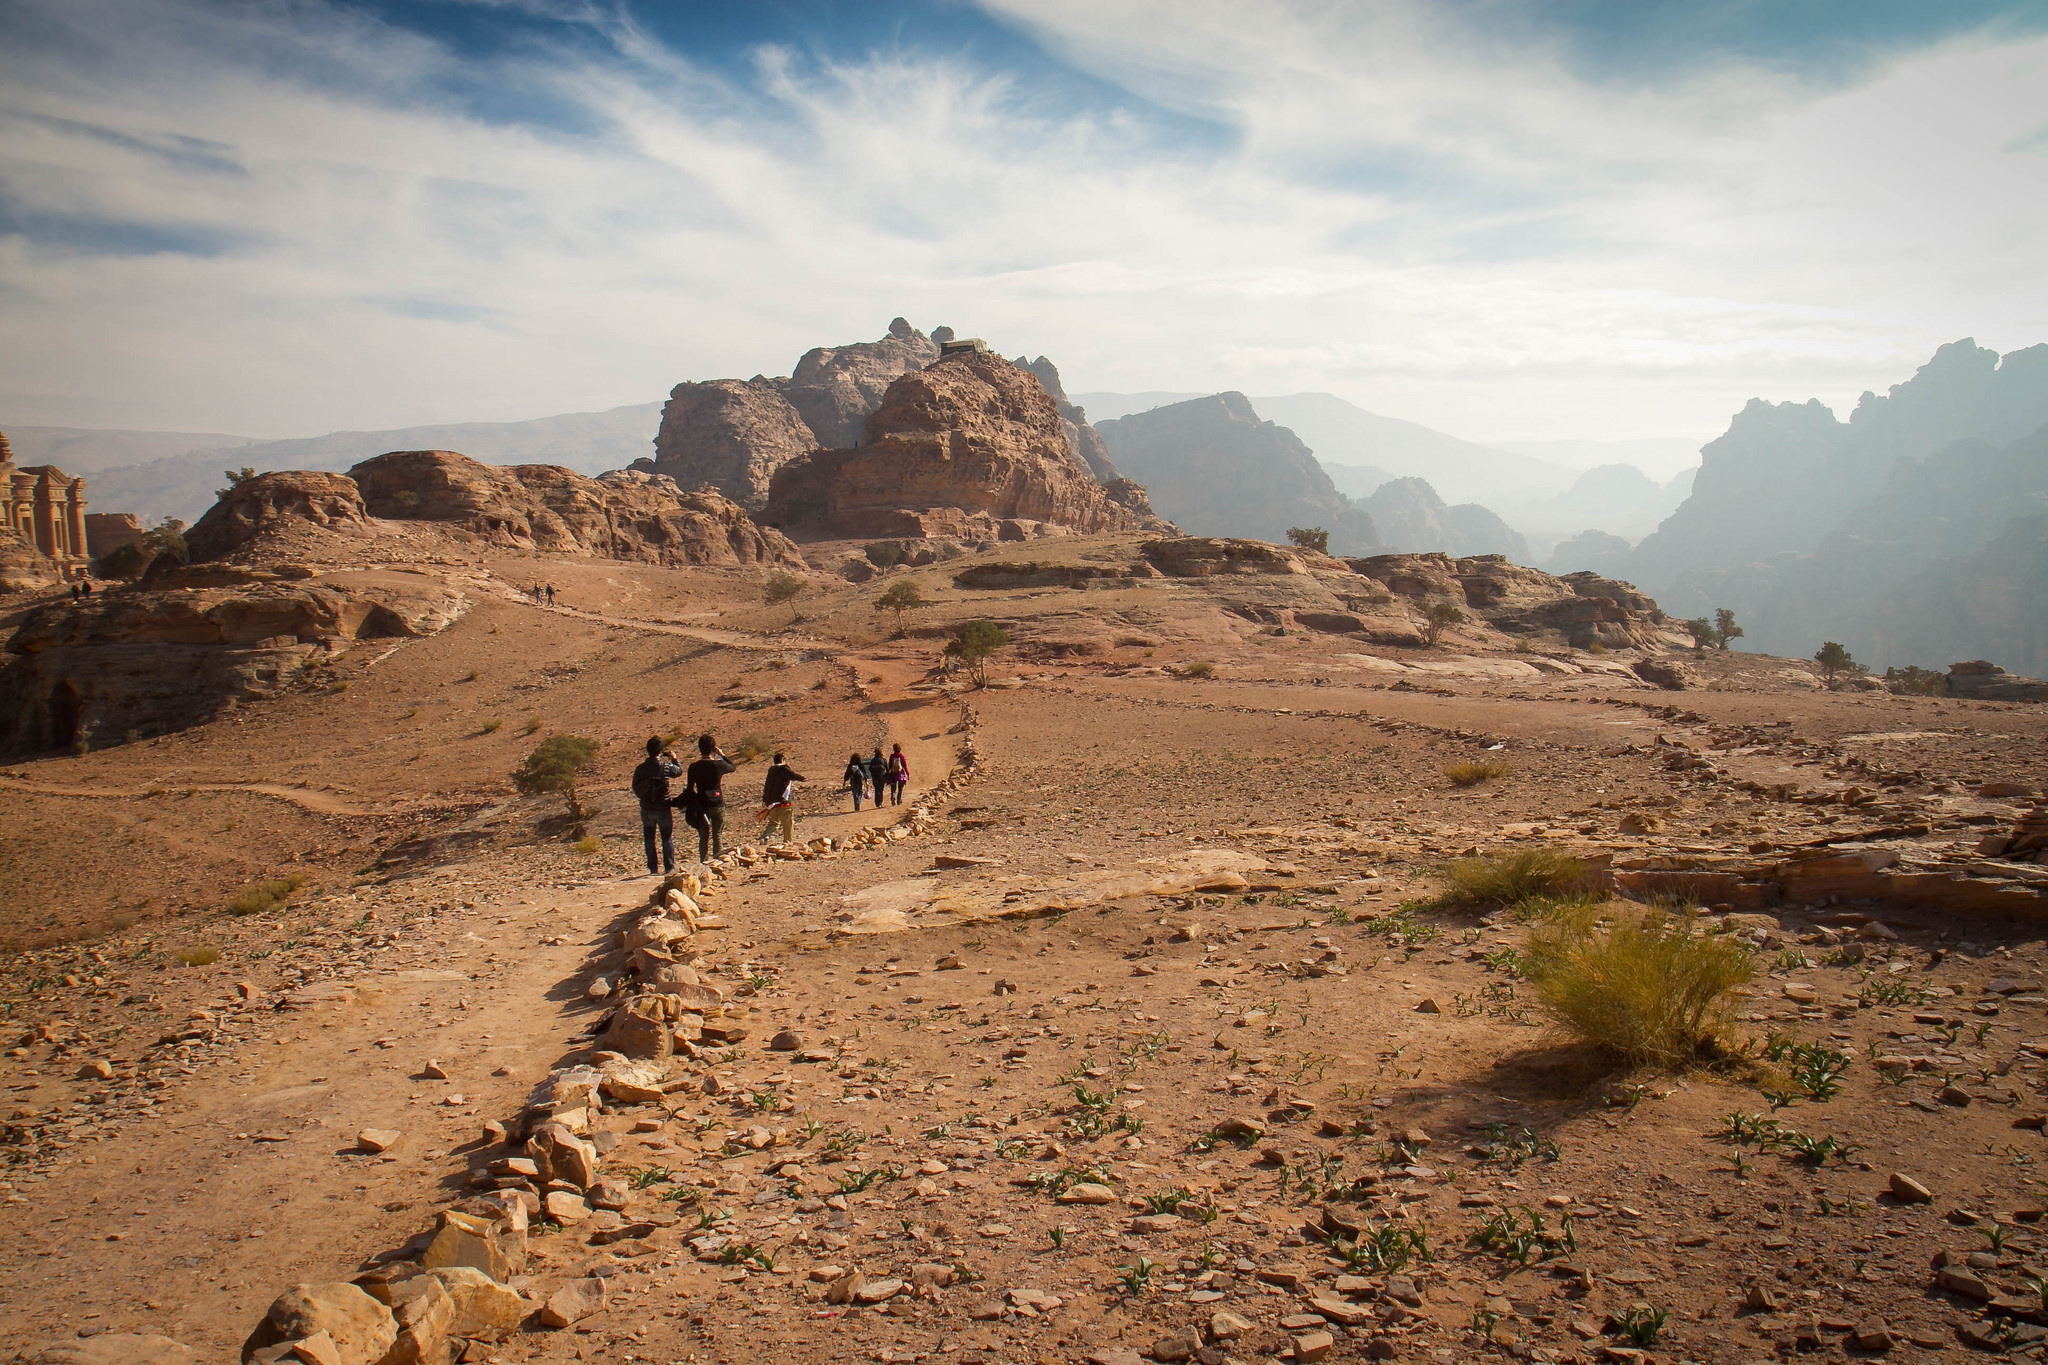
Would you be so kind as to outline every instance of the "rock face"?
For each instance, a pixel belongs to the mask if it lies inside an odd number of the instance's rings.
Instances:
[[[134,513],[87,513],[84,519],[88,540],[89,554],[96,560],[125,545],[142,546],[145,531]]]
[[[882,406],[867,420],[864,443],[853,449],[818,450],[782,466],[774,475],[765,521],[801,536],[819,538],[956,536],[1019,539],[1047,529],[1089,533],[1144,528],[1144,514],[1112,499],[1069,454],[1068,439],[1055,402],[1036,378],[995,354],[963,350],[891,384]]]
[[[281,471],[248,478],[229,488],[185,536],[192,562],[224,560],[278,522],[295,521],[332,529],[367,531],[367,519],[362,495],[353,480],[338,474],[304,471]]]
[[[268,574],[231,587],[109,590],[82,603],[58,602],[32,610],[5,644],[9,661],[0,672],[0,751],[27,752],[168,732],[206,721],[243,702],[269,697],[290,684],[308,664],[331,658],[357,639],[434,635],[461,615],[469,603],[460,590],[411,575],[364,574],[321,583],[284,582]]]
[[[1146,487],[1157,510],[1193,535],[1251,537],[1283,544],[1290,527],[1321,527],[1330,532],[1330,548],[1337,553],[1358,553],[1382,548],[1373,519],[1338,492],[1309,450],[1289,429],[1261,420],[1244,395],[1232,392],[1190,400],[1102,423],[1100,430],[1109,452],[1123,470]]]
[[[1123,478],[1112,462],[1102,435],[1088,423],[1085,410],[1069,401],[1056,366],[1046,357],[1042,355],[1029,362],[1021,355],[1013,363],[1036,376],[1057,405],[1073,456],[1085,467],[1098,482],[1107,486]]]
[[[1953,663],[1947,673],[1947,695],[1983,700],[2016,701],[2048,701],[2048,682],[2012,675],[2002,668],[1983,659]]]
[[[451,523],[501,546],[673,565],[732,565],[771,564],[802,568],[802,558],[781,534],[756,527],[741,508],[714,492],[685,493],[668,477],[634,470],[614,471],[594,480],[553,465],[487,466],[452,451],[392,452],[355,466],[348,475],[361,490],[365,508],[376,517]]]
[[[880,407],[895,380],[938,360],[940,346],[900,317],[893,319],[885,336],[874,342],[811,349],[798,362],[783,393],[824,448],[846,448],[861,440],[867,418]]]
[[[634,466],[670,477],[683,487],[714,486],[752,514],[766,505],[770,477],[777,467],[821,444],[785,395],[786,381],[757,378],[749,381],[727,379],[678,384],[671,392],[656,440],[656,458]]]
[[[1823,639],[1840,640],[1859,659],[1878,667],[1986,656],[2025,673],[2048,673],[2048,643],[2037,589],[2048,540],[2048,344],[2000,356],[1965,339],[1945,346],[1909,380],[1882,397],[1867,392],[1846,424],[1818,402],[1776,404],[1754,399],[1707,447],[1690,496],[1633,554],[1627,576],[1652,586],[1674,615],[1697,616],[1723,606],[1737,611],[1749,647],[1803,658]]]
[[[1585,571],[1614,575],[1625,571],[1632,548],[1626,539],[1603,531],[1588,529],[1559,544],[1543,567],[1548,573],[1563,573]]]
[[[1526,540],[1487,508],[1475,503],[1447,506],[1425,479],[1411,477],[1393,480],[1383,485],[1362,502],[1389,548],[1410,553],[1440,552],[1456,557],[1497,554],[1522,563],[1530,557]]]
[[[1346,561],[1354,571],[1379,583],[1393,596],[1419,601],[1444,599],[1512,635],[1556,631],[1575,647],[1585,648],[1596,642],[1607,648],[1657,647],[1662,643],[1657,604],[1627,583],[1584,572],[1559,577],[1510,563],[1503,555],[1454,557],[1438,553],[1386,555]]]

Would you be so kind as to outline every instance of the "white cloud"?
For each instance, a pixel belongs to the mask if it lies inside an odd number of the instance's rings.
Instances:
[[[1574,79],[1556,52],[1449,27],[1439,7],[1033,4],[1011,15],[1074,64],[1135,93],[1132,110],[1047,110],[1042,94],[962,57],[844,54],[825,66],[766,49],[752,73],[707,72],[607,10],[587,9],[611,50],[515,49],[483,63],[353,15],[308,5],[226,10],[198,3],[36,0],[36,14],[77,40],[0,57],[0,186],[17,217],[129,224],[222,244],[217,254],[104,255],[0,238],[0,416],[278,433],[522,416],[651,400],[679,379],[786,370],[805,346],[877,335],[894,312],[1058,360],[1074,389],[1325,389],[1468,436],[1536,439],[1714,431],[1750,395],[1837,401],[1902,378],[1940,342],[1968,333],[2003,349],[2048,339],[2048,281],[2035,264],[2048,148],[2048,43],[1959,42],[1904,58],[1853,87],[1830,91],[1733,65],[1633,88]],[[449,92],[483,89],[498,106],[562,110],[557,126],[482,117]],[[1159,133],[1144,100],[1230,129],[1212,143]]]

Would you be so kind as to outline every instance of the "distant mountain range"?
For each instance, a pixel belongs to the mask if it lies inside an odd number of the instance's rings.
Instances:
[[[311,438],[268,441],[214,434],[4,426],[19,465],[55,463],[73,475],[88,475],[87,496],[94,512],[134,512],[150,523],[169,515],[193,523],[213,503],[225,469],[249,466],[261,472],[283,469],[342,471],[366,458],[396,450],[443,449],[458,451],[488,464],[557,464],[588,475],[621,468],[650,453],[662,406],[658,401],[590,413],[566,414],[519,422],[445,424],[366,432],[338,432]]]

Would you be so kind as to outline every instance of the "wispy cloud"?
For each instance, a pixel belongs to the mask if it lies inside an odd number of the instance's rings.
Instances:
[[[933,29],[982,23],[995,38],[918,43],[915,10],[882,41],[831,30],[699,43],[675,14],[583,0],[499,0],[463,10],[464,29],[420,30],[367,10],[297,0],[230,6],[190,0],[19,0],[0,25],[1,420],[93,419],[281,434],[528,415],[653,399],[679,379],[785,370],[806,345],[876,335],[894,312],[1058,359],[1074,388],[1333,389],[1371,407],[1477,437],[1598,437],[1714,429],[1751,394],[1834,399],[1900,378],[1938,342],[1969,333],[2001,349],[2048,339],[2048,282],[2034,260],[2047,196],[2039,138],[2048,121],[2048,40],[1997,22],[1806,65],[1717,48],[1694,61],[1589,51],[1587,31],[1531,25],[1527,6],[1006,0],[931,10]]]

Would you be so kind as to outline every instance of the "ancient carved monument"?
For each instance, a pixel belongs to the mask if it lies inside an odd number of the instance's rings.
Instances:
[[[0,432],[0,524],[17,534],[26,544],[64,569],[85,564],[88,552],[85,519],[85,480],[68,476],[52,465],[16,469],[10,444]]]

